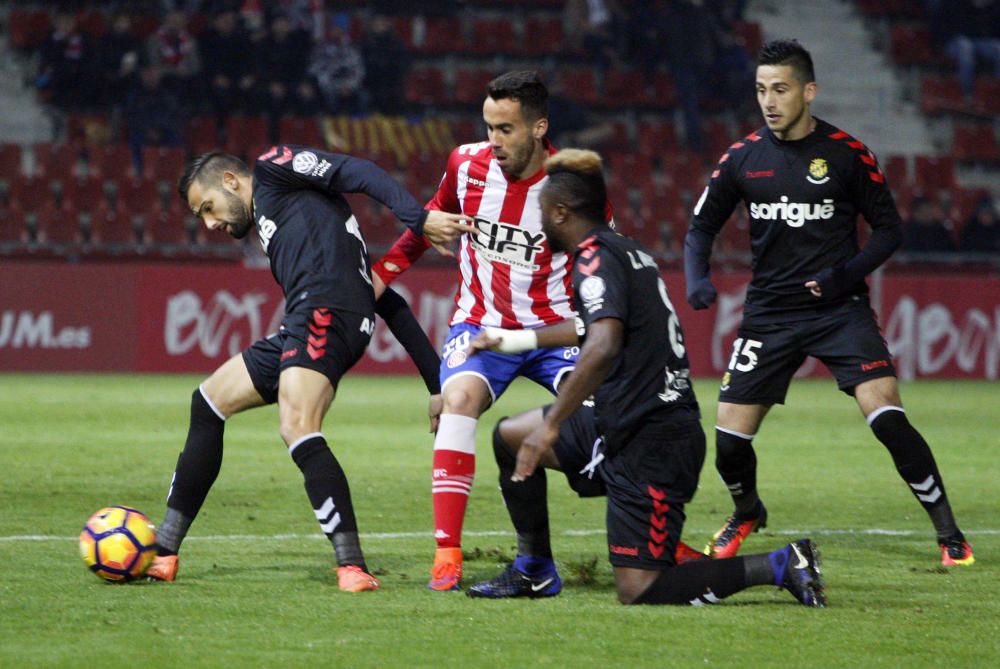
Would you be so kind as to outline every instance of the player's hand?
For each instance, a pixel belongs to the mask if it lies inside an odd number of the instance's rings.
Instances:
[[[717,296],[717,292],[710,279],[707,276],[687,285],[687,299],[690,305],[696,310],[700,310],[705,309],[715,302]]]
[[[439,392],[438,394],[432,395],[429,400],[428,413],[430,425],[429,433],[436,435],[439,426],[440,416],[443,410],[443,395]]]
[[[386,289],[386,285],[378,274],[374,270],[371,274],[374,296],[376,301],[382,296]]]
[[[469,219],[463,215],[434,210],[430,210],[423,226],[423,234],[431,243],[434,248],[443,256],[454,257],[454,253],[447,245],[454,242],[462,235],[475,229]]]
[[[499,336],[492,334],[492,330],[488,328],[483,328],[470,342],[468,352],[471,355],[483,351],[488,351],[495,350],[500,344],[502,340]]]
[[[852,287],[847,277],[846,271],[842,265],[822,270],[804,284],[813,296],[819,298],[827,300],[833,300],[847,293]]]
[[[551,449],[558,437],[558,430],[547,423],[543,423],[529,434],[521,443],[517,456],[516,468],[511,478],[513,482],[521,482],[533,474],[545,452]]]

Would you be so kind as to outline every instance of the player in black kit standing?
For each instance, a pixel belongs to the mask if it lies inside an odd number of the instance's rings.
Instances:
[[[811,115],[810,106],[817,92],[811,55],[797,41],[779,40],[765,44],[760,51],[756,76],[757,99],[767,125],[734,144],[724,153],[697,205],[684,247],[688,302],[696,309],[706,309],[717,297],[708,272],[712,242],[741,199],[749,211],[753,269],[742,320],[720,391],[716,431],[716,466],[735,502],[735,511],[708,547],[714,557],[732,557],[748,534],[764,527],[768,516],[758,494],[753,439],[771,406],[783,403],[791,378],[807,356],[814,356],[830,369],[842,391],[854,397],[876,437],[887,447],[899,473],[933,521],[944,566],[973,564],[973,552],[955,522],[940,474],[929,446],[908,420],[902,406],[894,366],[869,301],[865,277],[889,258],[901,242],[901,220],[875,156],[858,139]],[[860,212],[873,231],[863,249],[859,247],[855,220]]]
[[[500,473],[500,488],[517,533],[518,555],[513,564],[496,578],[471,586],[469,596],[490,598],[554,596],[562,589],[550,547],[544,467],[564,471],[572,488],[582,496],[607,495],[607,541],[619,600],[626,604],[710,604],[753,585],[775,585],[788,590],[804,605],[819,607],[826,603],[817,550],[810,539],[801,539],[771,553],[711,561],[681,543],[685,504],[694,496],[705,454],[705,439],[695,394],[689,382],[689,365],[682,331],[654,258],[634,241],[616,234],[605,222],[606,190],[598,154],[569,148],[546,159],[548,180],[540,195],[542,227],[553,249],[574,254],[572,275],[577,323],[567,322],[535,330],[486,329],[473,341],[473,349],[512,352],[538,347],[583,345],[576,365],[551,406],[500,420],[494,433],[494,449]],[[593,409],[583,404],[593,394]]]
[[[173,582],[177,573],[179,547],[221,468],[224,420],[243,410],[275,402],[279,404],[280,434],[305,478],[305,488],[319,523],[336,551],[339,589],[354,592],[376,589],[379,585],[365,564],[346,475],[322,436],[322,421],[333,400],[339,380],[362,355],[373,332],[376,309],[367,250],[360,227],[342,193],[362,192],[390,208],[409,228],[439,244],[449,242],[467,229],[456,215],[425,211],[390,175],[368,161],[315,149],[278,145],[258,158],[252,172],[239,158],[223,153],[204,154],[189,163],[177,186],[181,198],[208,227],[242,239],[254,225],[285,299],[285,314],[278,333],[258,341],[219,367],[193,394],[189,435],[177,464],[168,497],[166,517],[158,529],[158,554],[147,575],[154,579]],[[438,357],[400,296],[389,295],[390,303],[380,300],[378,310],[414,357],[426,379],[437,379]]]

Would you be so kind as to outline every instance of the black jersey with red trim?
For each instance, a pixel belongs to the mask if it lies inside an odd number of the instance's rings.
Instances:
[[[818,307],[817,301],[803,284],[822,270],[844,265],[859,253],[857,217],[860,212],[875,234],[880,230],[897,234],[901,224],[897,208],[875,156],[864,144],[825,121],[816,118],[816,129],[802,140],[782,141],[764,127],[735,143],[723,154],[694,210],[692,227],[713,236],[717,235],[741,199],[749,213],[752,260],[752,277],[746,296],[747,311],[759,314]],[[841,299],[867,293],[867,286],[862,278]]]
[[[299,309],[323,306],[368,315],[373,314],[373,294],[368,253],[362,231],[343,193],[364,193],[390,208],[403,223],[420,235],[427,214],[418,202],[386,172],[367,160],[305,147],[278,144],[257,158],[253,171],[253,214],[261,244],[268,257],[272,273],[284,292],[287,314]]]
[[[608,227],[598,226],[576,248],[572,275],[574,291],[573,302],[578,314],[577,327],[581,341],[585,342],[586,330],[596,321],[610,317],[622,321],[625,329],[623,347],[610,373],[594,395],[598,427],[612,449],[623,446],[636,429],[649,420],[672,422],[699,416],[697,401],[689,380],[689,365],[682,329],[654,258],[635,241],[620,235]]]

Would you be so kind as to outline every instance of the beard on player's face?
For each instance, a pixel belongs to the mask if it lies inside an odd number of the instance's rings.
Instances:
[[[224,223],[225,230],[233,237],[237,239],[243,239],[248,233],[253,224],[252,214],[249,207],[245,204],[241,198],[225,189],[223,191],[227,207],[231,213]]]

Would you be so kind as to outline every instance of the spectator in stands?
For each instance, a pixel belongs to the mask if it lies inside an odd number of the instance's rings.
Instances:
[[[367,108],[366,93],[362,85],[365,77],[365,68],[361,53],[351,41],[349,34],[349,16],[345,13],[338,13],[331,16],[325,39],[315,45],[310,60],[308,71],[315,81],[324,103],[326,112],[337,114],[362,114]]]
[[[36,85],[43,96],[56,108],[63,111],[79,109],[92,101],[98,63],[97,56],[85,35],[79,30],[74,13],[70,10],[60,10],[55,15],[52,29],[40,47],[40,56]]]
[[[571,46],[578,51],[582,50],[587,58],[604,68],[620,63],[617,34],[619,29],[623,24],[624,15],[615,0],[567,0],[564,12],[564,31]]]
[[[935,40],[945,53],[957,62],[958,74],[963,92],[968,99],[973,95],[977,59],[992,61],[994,76],[1000,77],[1000,0],[953,0],[946,2],[939,0],[927,0],[930,23]]]
[[[548,116],[550,135],[555,146],[600,150],[614,137],[614,126],[610,122],[592,118],[585,107],[571,98],[568,93],[566,84],[561,77],[555,75],[549,88],[549,107]]]
[[[135,171],[138,175],[143,172],[142,149],[146,145],[161,146],[182,146],[182,141],[178,130],[183,126],[179,100],[173,91],[164,87],[162,80],[162,71],[158,65],[148,65],[140,71],[128,93],[125,105],[125,115]]]
[[[405,44],[395,35],[391,20],[383,14],[375,14],[368,25],[361,44],[365,72],[364,87],[371,95],[371,110],[389,115],[403,114],[405,110],[405,79],[409,64],[409,56]]]
[[[187,17],[183,10],[175,9],[165,13],[162,25],[149,39],[147,46],[148,61],[160,69],[162,87],[183,98],[197,94],[197,76],[201,69],[197,39],[187,30]]]
[[[951,232],[942,221],[936,203],[925,197],[919,196],[914,199],[912,206],[912,213],[910,219],[904,227],[901,251],[917,254],[954,252],[955,246]]]
[[[995,204],[991,197],[987,196],[981,200],[970,219],[963,227],[960,235],[961,251],[973,253],[1000,253],[1000,222]]]
[[[271,20],[269,29],[261,48],[255,50],[259,58],[258,71],[260,75],[261,97],[264,111],[273,129],[280,117],[286,114],[297,115],[307,115],[315,112],[314,102],[315,94],[303,100],[301,93],[312,45],[311,36],[304,30],[295,28],[287,14],[279,13]]]
[[[258,102],[253,95],[256,79],[251,67],[252,61],[248,56],[252,51],[249,37],[239,22],[239,14],[232,10],[223,10],[214,15],[210,26],[199,37],[200,55],[203,65],[203,77],[209,85],[208,97],[214,114],[221,120],[238,111],[256,112]]]
[[[132,78],[136,76],[140,63],[142,51],[142,41],[132,32],[132,20],[127,12],[118,12],[112,20],[111,29],[100,41],[100,76],[102,80],[101,100],[105,105],[116,106],[123,104]]]

